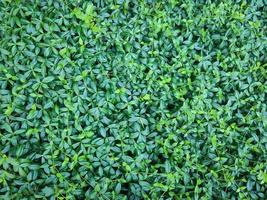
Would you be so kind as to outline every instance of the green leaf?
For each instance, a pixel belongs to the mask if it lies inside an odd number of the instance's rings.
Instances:
[[[12,133],[13,132],[11,126],[9,124],[5,123],[2,125],[2,128],[6,130],[7,132]]]
[[[100,128],[100,133],[102,137],[106,137],[106,132],[105,128]]]
[[[216,135],[213,135],[211,140],[213,148],[214,147],[217,145],[217,139]]]
[[[42,191],[46,197],[48,197],[52,195],[53,195],[54,191],[53,188],[49,187],[47,187],[47,186],[43,188]]]
[[[115,191],[118,195],[120,193],[121,189],[121,183],[117,183],[116,188],[115,186]]]
[[[48,83],[53,81],[55,78],[51,76],[47,77],[45,77],[42,82],[44,83]]]
[[[84,18],[84,13],[82,13],[82,11],[78,8],[74,8],[74,10],[72,12],[77,18],[83,20]]]

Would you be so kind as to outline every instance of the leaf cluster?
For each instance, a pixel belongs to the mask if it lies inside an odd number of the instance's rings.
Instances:
[[[172,199],[267,199],[267,58],[267,5],[265,0],[250,1],[242,0],[209,1],[177,0],[94,0],[90,1],[74,0],[2,0],[0,6],[0,199]]]

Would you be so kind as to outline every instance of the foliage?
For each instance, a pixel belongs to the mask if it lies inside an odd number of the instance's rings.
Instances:
[[[1,0],[0,6],[0,199],[204,199],[267,199],[267,112],[266,108],[267,78],[266,68],[267,42],[267,5],[265,0],[250,1],[230,0],[221,1],[187,0],[95,0],[89,1],[71,0]]]

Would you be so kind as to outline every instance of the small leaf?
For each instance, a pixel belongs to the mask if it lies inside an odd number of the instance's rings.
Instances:
[[[42,189],[42,191],[46,197],[47,197],[51,196],[54,192],[54,191],[51,187],[47,187],[46,185],[46,187]]]
[[[44,78],[42,82],[44,83],[48,83],[53,81],[54,79],[54,77],[50,76],[45,78]]]
[[[211,140],[213,148],[214,147],[217,145],[217,139],[216,135],[213,135]]]
[[[105,128],[100,128],[100,133],[102,137],[106,137],[106,132]]]
[[[10,125],[6,123],[3,125],[2,124],[2,128],[6,130],[7,132],[12,133],[12,130]]]
[[[147,101],[151,99],[151,96],[149,94],[145,94],[142,98],[142,100],[143,100]]]
[[[119,194],[121,190],[121,183],[118,183],[116,186],[115,191],[118,195]]]

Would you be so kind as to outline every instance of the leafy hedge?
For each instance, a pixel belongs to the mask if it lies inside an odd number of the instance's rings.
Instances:
[[[0,6],[0,199],[188,199],[267,199],[267,97],[267,2],[263,0],[242,1],[170,0],[95,0],[91,1],[69,0],[2,0]]]

